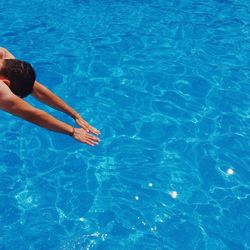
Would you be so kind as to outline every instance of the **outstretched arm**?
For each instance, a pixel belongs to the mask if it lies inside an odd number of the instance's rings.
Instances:
[[[91,135],[81,128],[75,128],[55,118],[47,113],[32,106],[20,98],[13,94],[5,83],[0,81],[0,108],[12,114],[20,117],[30,122],[47,129],[57,132],[70,135],[74,138],[80,142],[82,142],[92,146],[96,145],[100,140],[96,137]]]
[[[61,99],[51,91],[39,82],[35,81],[32,94],[36,99],[52,107],[53,108],[63,112],[69,115],[73,118],[75,119],[75,118],[80,115],[72,108],[68,105]]]
[[[77,124],[88,132],[91,132],[99,136],[100,132],[101,131],[99,131],[86,122],[75,110],[68,105],[61,99],[51,91],[43,85],[40,83],[36,81],[33,88],[33,92],[32,94],[35,98],[44,103],[52,107],[69,115],[75,120]]]

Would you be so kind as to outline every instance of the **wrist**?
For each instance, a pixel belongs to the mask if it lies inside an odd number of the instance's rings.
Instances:
[[[69,134],[71,137],[73,136],[75,132],[75,129],[72,125],[71,130]]]

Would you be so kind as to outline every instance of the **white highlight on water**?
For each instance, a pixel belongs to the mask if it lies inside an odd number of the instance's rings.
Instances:
[[[175,199],[176,197],[177,199],[178,193],[176,191],[172,191],[168,193],[172,196],[171,197]]]
[[[234,174],[234,170],[230,168],[228,169],[227,170],[227,174],[229,175],[233,175]]]

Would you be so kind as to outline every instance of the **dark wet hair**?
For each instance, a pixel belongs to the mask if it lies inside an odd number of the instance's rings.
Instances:
[[[0,74],[1,74],[7,78],[10,82],[10,86],[9,87],[12,92],[16,95],[22,98],[26,97],[27,96],[32,93],[33,87],[35,81],[36,75],[34,70],[30,64],[24,61],[19,60],[15,59],[6,59],[3,61],[3,65],[0,70]]]

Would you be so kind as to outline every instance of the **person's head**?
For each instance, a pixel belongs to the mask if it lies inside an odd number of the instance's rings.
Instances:
[[[30,64],[26,62],[20,60],[14,59],[3,59],[1,60],[0,61],[0,80],[3,80],[9,87],[12,92],[16,95],[22,98],[23,98],[27,96],[32,93],[33,87],[35,81],[36,75],[34,70]]]

